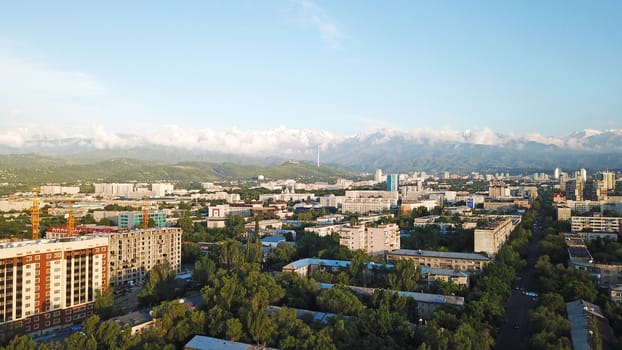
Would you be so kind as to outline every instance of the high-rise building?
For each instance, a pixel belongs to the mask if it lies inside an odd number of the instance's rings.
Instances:
[[[381,182],[382,182],[382,170],[378,168],[375,172],[374,181],[378,183]]]
[[[604,182],[607,190],[614,190],[615,188],[615,173],[607,171],[603,171],[596,174],[596,178]]]
[[[72,237],[72,238],[36,240],[0,243],[0,325],[16,322],[27,333],[36,333],[81,321],[93,314],[95,294],[108,286],[108,239],[93,237]]]
[[[107,238],[110,246],[110,261],[109,282],[112,287],[141,284],[146,281],[147,273],[156,265],[167,263],[171,270],[179,272],[181,263],[181,242],[182,232],[181,228],[150,228],[113,233],[95,233],[94,235]]]
[[[561,169],[559,168],[555,168],[554,173],[554,178],[555,180],[559,180],[561,173]]]
[[[398,191],[399,183],[399,178],[398,174],[391,174],[387,176],[387,191],[394,192]]]
[[[585,168],[581,168],[579,171],[580,176],[581,180],[581,181],[585,183],[587,180],[587,172]]]
[[[566,197],[568,200],[572,200],[579,201],[583,200],[584,188],[584,183],[579,179],[567,180],[565,184]]]

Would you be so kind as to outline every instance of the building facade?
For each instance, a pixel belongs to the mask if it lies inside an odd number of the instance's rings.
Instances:
[[[121,229],[133,229],[139,227],[143,227],[143,212],[120,212],[118,215],[118,227]],[[165,212],[153,211],[149,213],[149,218],[154,221],[157,227],[165,227],[167,224],[167,216]]]
[[[381,212],[389,210],[394,206],[397,206],[399,193],[397,191],[393,192],[387,191],[359,191],[356,190],[352,191],[346,191],[342,206],[342,212],[348,212],[366,214],[372,212]]]
[[[474,232],[474,251],[479,252],[484,252],[490,255],[496,254],[500,247],[506,242],[514,227],[513,220],[509,218],[498,218],[481,227],[476,228]]]
[[[459,271],[469,271],[474,272],[482,270],[485,265],[492,260],[484,255],[473,253],[448,252],[421,250],[398,249],[387,253],[385,258],[389,262],[396,263],[397,261],[406,259],[414,261],[416,265],[441,269],[449,269]]]
[[[386,251],[397,249],[400,247],[400,240],[399,227],[395,224],[388,224],[375,227],[365,227],[364,225],[352,226],[342,226],[338,232],[340,237],[340,243],[352,250],[360,249],[364,251],[368,254],[377,255],[382,254]]]
[[[399,175],[397,174],[391,174],[387,176],[387,191],[394,192],[398,191],[399,183]]]
[[[78,237],[55,240],[20,241],[0,244],[0,325],[15,322],[22,326],[25,332],[35,334],[48,332],[52,329],[82,321],[93,313],[95,294],[108,286],[108,240],[104,238]]]
[[[622,223],[622,217],[603,217],[599,216],[591,217],[571,216],[571,228],[573,232],[577,232],[586,230],[590,230],[593,232],[620,232],[620,226]]]
[[[180,272],[181,260],[182,232],[181,228],[148,228],[115,233],[95,233],[99,237],[104,237],[108,239],[109,245],[109,283],[111,287],[140,285],[146,281],[147,274],[154,266],[167,263],[173,271]]]

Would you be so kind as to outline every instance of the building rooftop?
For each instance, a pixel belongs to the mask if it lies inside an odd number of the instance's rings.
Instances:
[[[117,322],[121,328],[127,325],[131,327],[147,323],[152,322],[153,319],[151,315],[149,310],[145,309],[133,312],[128,314],[116,317],[112,320]]]
[[[401,255],[412,256],[433,257],[437,258],[456,259],[462,259],[477,260],[488,261],[491,259],[481,254],[475,253],[451,252],[434,251],[424,250],[418,250],[400,249],[389,252],[389,254]]]
[[[438,304],[459,305],[464,305],[464,298],[457,296],[449,296],[445,295],[424,293],[401,291],[391,290],[387,290],[389,291],[397,293],[401,296],[403,296],[411,298],[418,302]],[[351,290],[356,293],[367,295],[373,294],[375,288],[370,288],[354,286],[346,286]],[[321,283],[315,284],[321,289],[328,289],[332,288],[335,284]]]
[[[590,332],[594,332],[589,328],[598,327],[599,333],[602,340],[603,349],[614,349],[615,337],[612,330],[598,305],[593,304],[581,299],[566,303],[566,308],[568,319],[571,324],[571,338],[574,349],[591,349],[589,338]]]
[[[329,267],[333,267],[346,268],[351,264],[351,261],[339,260],[323,259],[309,258],[305,258],[290,263],[284,266],[283,269],[286,270],[298,269],[306,267],[310,265],[321,265]],[[391,264],[381,264],[370,262],[366,264],[369,269],[379,268],[383,267],[388,268],[392,268],[395,266]]]
[[[184,349],[203,350],[248,350],[271,349],[264,346],[258,345],[254,345],[210,337],[207,336],[195,335],[189,342],[185,344]]]
[[[82,241],[87,241],[95,239],[95,237],[85,236],[77,236],[73,237],[66,237],[54,239],[25,240],[17,241],[4,242],[0,243],[0,249],[13,248],[31,246],[51,244],[58,243],[75,242]]]

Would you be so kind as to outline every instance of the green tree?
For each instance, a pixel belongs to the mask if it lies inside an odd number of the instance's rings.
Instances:
[[[147,280],[144,286],[138,294],[138,300],[143,305],[151,305],[156,304],[163,300],[169,300],[173,298],[175,294],[175,282],[176,272],[167,264],[160,264],[154,266],[149,272]]]
[[[358,297],[351,292],[349,288],[341,285],[336,285],[331,288],[322,290],[316,300],[317,305],[324,311],[338,314],[351,315],[358,315],[365,307]]]
[[[114,305],[114,294],[112,288],[108,288],[104,291],[96,290],[95,299],[95,312],[103,319],[107,319],[116,315],[120,314],[121,310]]]

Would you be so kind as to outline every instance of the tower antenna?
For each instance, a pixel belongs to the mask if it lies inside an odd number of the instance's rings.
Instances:
[[[319,169],[320,165],[320,144],[317,144],[317,166]]]

